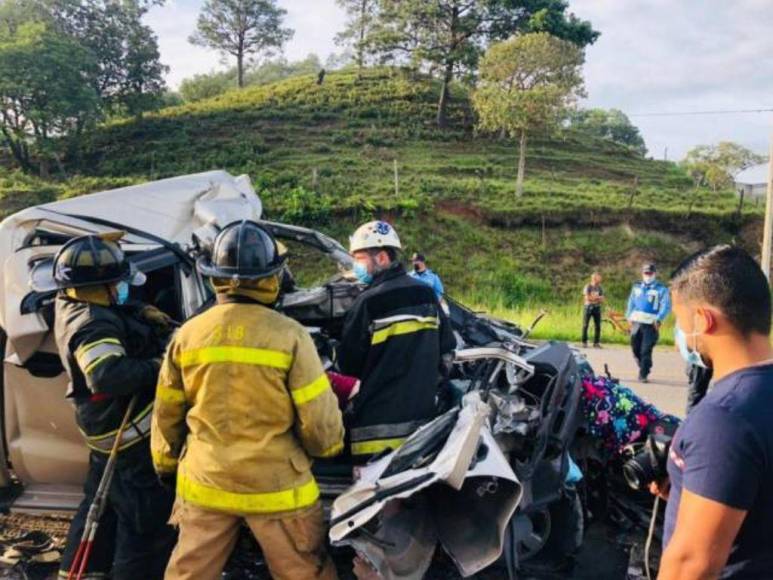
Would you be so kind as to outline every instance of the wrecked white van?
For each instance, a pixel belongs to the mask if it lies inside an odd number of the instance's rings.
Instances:
[[[355,483],[352,466],[336,461],[316,462],[314,470],[325,500],[333,503],[331,541],[354,546],[387,578],[417,578],[422,575],[437,544],[451,555],[463,575],[470,575],[499,559],[503,551],[510,572],[516,570],[519,562],[552,548],[581,533],[583,523],[566,515],[577,513],[578,499],[566,482],[570,462],[568,452],[578,427],[580,390],[577,354],[561,343],[529,344],[515,325],[480,315],[449,299],[450,316],[458,347],[451,377],[438,408],[438,418],[415,433],[401,449],[366,466]],[[67,379],[52,338],[54,288],[51,278],[51,260],[60,247],[74,236],[118,230],[128,232],[121,243],[129,259],[147,275],[147,282],[134,297],[158,307],[181,322],[205,306],[212,297],[210,288],[194,269],[195,258],[207,251],[220,228],[240,218],[259,221],[279,239],[306,252],[317,252],[331,260],[331,277],[311,288],[295,288],[285,294],[278,308],[308,328],[327,367],[333,366],[331,352],[340,335],[343,318],[362,288],[340,272],[351,268],[351,258],[338,242],[314,230],[264,220],[262,204],[246,176],[234,177],[223,171],[212,171],[98,193],[28,208],[0,223],[0,353],[4,354],[0,382],[0,486],[6,493],[6,504],[15,509],[50,511],[73,510],[80,500],[88,453],[65,397]],[[550,523],[560,516],[561,530]]]

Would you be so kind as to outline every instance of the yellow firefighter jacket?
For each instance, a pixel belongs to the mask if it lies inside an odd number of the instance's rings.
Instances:
[[[310,469],[310,457],[330,457],[342,451],[344,434],[341,413],[310,336],[302,325],[258,303],[233,300],[216,306],[187,322],[176,334],[169,347],[159,376],[151,434],[151,448],[156,471],[161,475],[177,472],[177,493],[180,498],[201,507],[234,513],[252,514],[286,512],[308,507],[318,501],[319,491]]]

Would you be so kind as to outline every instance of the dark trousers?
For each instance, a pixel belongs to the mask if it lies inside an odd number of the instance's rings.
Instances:
[[[594,326],[594,344],[600,344],[601,326],[601,307],[598,305],[585,305],[583,315],[582,342],[584,344],[588,342],[588,330],[591,319],[593,320]]]
[[[659,333],[654,324],[633,323],[631,333],[631,344],[634,356],[639,366],[639,376],[645,378],[649,376],[652,366],[652,352],[659,339]]]
[[[115,470],[104,513],[100,521],[91,555],[83,578],[101,574],[117,580],[161,580],[172,550],[176,542],[176,532],[168,523],[174,499],[174,494],[160,486],[152,465],[147,441],[121,453]],[[62,556],[60,577],[68,572],[82,537],[88,512],[107,462],[106,456],[92,452],[89,461],[89,469],[84,488],[85,495],[71,523],[64,552]]]

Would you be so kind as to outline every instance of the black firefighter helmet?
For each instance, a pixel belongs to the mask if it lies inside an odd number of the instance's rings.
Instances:
[[[146,276],[134,267],[126,258],[117,241],[123,237],[123,231],[100,235],[86,235],[69,240],[57,253],[53,262],[53,274],[57,287],[61,289],[118,283],[124,281],[136,286],[143,285]]]
[[[280,253],[274,237],[265,229],[256,223],[248,220],[242,220],[228,225],[218,234],[214,242],[211,257],[202,256],[197,263],[198,270],[204,276],[215,278],[245,280],[255,280],[271,276],[279,272],[283,267],[285,259]]]

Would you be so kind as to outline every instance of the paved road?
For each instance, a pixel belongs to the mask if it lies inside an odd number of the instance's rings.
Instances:
[[[630,349],[620,346],[611,346],[600,349],[588,348],[579,348],[587,357],[597,374],[603,374],[605,362],[611,374],[646,400],[663,411],[680,417],[684,417],[687,393],[687,379],[684,371],[685,366],[680,354],[671,347],[656,348],[653,359],[653,367],[648,385],[638,382],[638,369]]]

